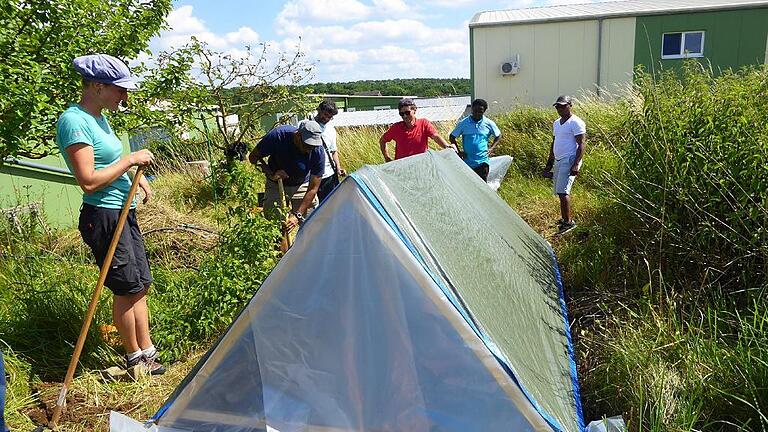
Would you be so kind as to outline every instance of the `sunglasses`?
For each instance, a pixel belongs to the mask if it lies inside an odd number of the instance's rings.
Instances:
[[[410,115],[411,111],[409,110],[405,111],[399,111],[399,115],[402,117],[404,117]]]

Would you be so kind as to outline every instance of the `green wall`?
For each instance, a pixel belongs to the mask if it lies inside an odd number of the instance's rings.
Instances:
[[[73,176],[55,173],[6,163],[0,169],[0,209],[6,209],[35,202],[41,203],[46,220],[50,225],[58,227],[69,227],[75,225],[82,200],[82,191],[77,185]],[[52,167],[67,169],[59,154],[36,160],[22,159],[22,160]]]
[[[41,203],[46,220],[51,226],[65,228],[77,226],[79,211],[82,202],[82,191],[72,175],[56,173],[34,168],[20,166],[15,164],[5,163],[0,168],[0,209],[5,209],[37,202]],[[67,170],[66,164],[59,153],[35,160],[20,158],[20,160],[50,167]],[[130,152],[127,135],[121,135],[125,155]]]
[[[763,64],[765,60],[768,31],[768,8],[756,8],[737,10],[637,17],[636,22],[635,55],[635,65],[644,65],[648,71],[653,63],[654,68],[673,69],[680,68],[683,59],[661,59],[662,34],[666,32],[691,31],[705,30],[704,45],[704,57],[696,60],[710,62],[715,72],[729,68],[736,69],[744,65]]]

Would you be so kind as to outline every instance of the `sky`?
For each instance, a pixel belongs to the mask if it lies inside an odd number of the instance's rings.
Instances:
[[[192,35],[208,43],[215,50],[237,55],[244,47],[265,43],[274,49],[292,54],[299,45],[314,68],[308,82],[344,82],[368,79],[469,77],[469,48],[468,23],[474,14],[481,11],[588,2],[592,0],[348,0],[174,0],[174,8],[167,18],[169,28],[150,41],[150,50],[155,54],[184,45]]]

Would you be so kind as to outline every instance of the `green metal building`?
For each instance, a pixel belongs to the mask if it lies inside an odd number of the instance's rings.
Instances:
[[[559,94],[602,93],[611,94],[632,82],[634,69],[639,66],[654,71],[679,68],[685,58],[694,58],[711,66],[715,72],[768,62],[768,0],[628,0],[597,3],[483,12],[476,14],[470,22],[470,49],[473,96],[495,101],[504,107],[520,104],[549,105]]]
[[[57,153],[41,159],[7,158],[0,168],[0,217],[11,219],[15,217],[20,219],[31,212],[36,212],[45,218],[46,223],[55,227],[69,227],[76,226],[83,193],[75,179],[70,173],[61,155]],[[130,151],[127,136],[121,136],[125,154]]]

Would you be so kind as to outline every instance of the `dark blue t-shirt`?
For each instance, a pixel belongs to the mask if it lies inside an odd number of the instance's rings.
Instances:
[[[310,175],[322,177],[325,163],[325,152],[321,146],[314,147],[309,154],[304,154],[294,143],[294,133],[298,130],[294,126],[287,125],[275,128],[263,137],[256,147],[262,157],[268,157],[267,165],[273,172],[282,169],[288,174],[289,178],[284,180],[284,184],[290,186],[297,186],[309,181]]]

